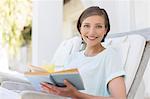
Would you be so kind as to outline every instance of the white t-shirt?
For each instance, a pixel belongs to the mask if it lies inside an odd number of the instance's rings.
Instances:
[[[88,57],[84,55],[84,52],[86,51],[77,52],[71,55],[70,56],[64,66],[65,69],[74,68],[78,68],[84,83],[85,90],[81,91],[83,92],[91,95],[102,96],[108,96],[110,95],[108,87],[108,83],[114,78],[118,77],[119,76],[124,76],[125,74],[125,72],[123,68],[120,56],[118,54],[115,49],[109,47],[107,48],[95,56],[91,57]]]

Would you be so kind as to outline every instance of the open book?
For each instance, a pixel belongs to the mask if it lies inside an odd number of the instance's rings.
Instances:
[[[59,87],[65,87],[64,82],[64,80],[68,80],[71,84],[79,90],[84,90],[84,87],[83,82],[80,75],[78,71],[78,69],[74,68],[76,69],[70,69],[58,71],[47,72],[42,70],[40,71],[30,72],[26,72],[25,75],[26,77],[33,86],[34,88],[35,86],[35,89],[40,91],[41,90],[41,86],[40,84],[41,82],[45,82],[51,84],[52,84]],[[38,68],[37,66],[36,68]]]

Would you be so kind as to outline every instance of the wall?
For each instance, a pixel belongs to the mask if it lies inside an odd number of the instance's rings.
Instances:
[[[37,65],[42,65],[50,62],[51,59],[56,49],[62,40],[62,31],[63,13],[63,0],[35,0],[37,1],[33,1],[33,26],[32,43],[32,64]]]

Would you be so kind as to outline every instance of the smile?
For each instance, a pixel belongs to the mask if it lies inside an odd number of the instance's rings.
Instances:
[[[85,36],[90,40],[94,40],[98,38],[99,37],[89,36]]]

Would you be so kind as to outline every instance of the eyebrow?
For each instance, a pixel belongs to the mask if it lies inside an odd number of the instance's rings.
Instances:
[[[89,23],[81,23],[84,24],[91,24]]]
[[[101,23],[100,23],[96,23],[96,25],[106,25]],[[82,23],[85,24],[91,24],[89,23]]]

